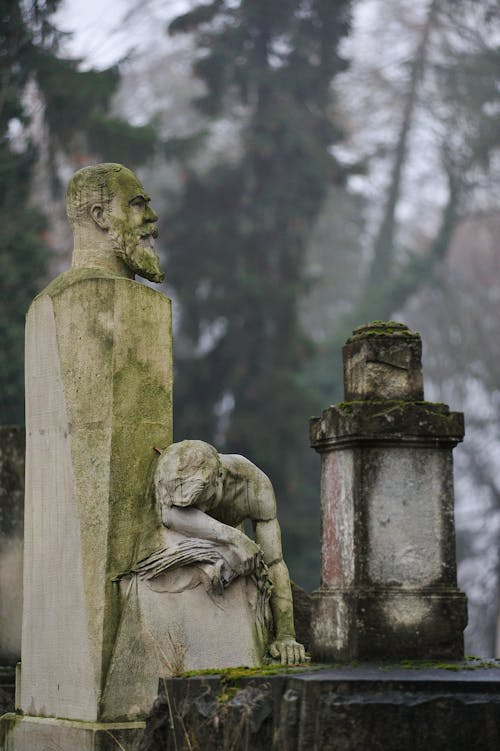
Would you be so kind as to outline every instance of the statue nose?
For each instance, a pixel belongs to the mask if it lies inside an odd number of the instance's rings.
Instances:
[[[158,216],[151,206],[148,206],[148,221],[155,222],[159,221],[158,220]]]

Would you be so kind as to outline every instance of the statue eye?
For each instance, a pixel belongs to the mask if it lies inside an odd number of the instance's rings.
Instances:
[[[140,196],[139,196],[135,198],[130,202],[130,206],[137,209],[144,209],[146,205],[146,202],[144,198]]]

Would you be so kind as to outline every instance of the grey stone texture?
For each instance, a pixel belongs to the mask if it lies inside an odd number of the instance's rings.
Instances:
[[[103,702],[103,716],[141,720],[148,713],[156,697],[159,675],[177,675],[185,671],[255,665],[261,665],[267,633],[258,621],[260,592],[251,577],[239,577],[222,593],[207,591],[201,582],[197,585],[192,584],[199,576],[199,567],[191,565],[169,571],[150,581],[143,581],[134,576],[121,582],[125,590],[120,627],[115,644]]]
[[[423,400],[423,378],[421,364],[421,340],[418,334],[409,330],[405,325],[394,321],[386,322],[376,321],[355,329],[343,348],[345,398],[347,401],[379,399],[405,399],[414,401]]]
[[[500,668],[468,670],[466,664],[455,664],[454,671],[427,668],[407,669],[385,665],[372,665],[319,670],[315,672],[244,677],[234,675],[202,676],[161,681],[159,695],[147,722],[139,751],[277,751],[442,751],[496,751],[500,746]]]
[[[144,722],[114,723],[100,723],[80,722],[56,718],[21,716],[13,713],[4,716],[0,725],[0,748],[5,751],[138,751],[143,734]]]
[[[420,337],[401,324],[376,322],[356,329],[343,349],[346,401],[325,410],[321,417],[310,420],[311,445],[321,454],[321,588],[313,593],[312,656],[319,660],[340,660],[386,658],[460,658],[463,654],[463,632],[467,618],[465,596],[456,587],[452,448],[464,437],[463,414],[451,412],[446,405],[424,402]]]
[[[167,446],[172,440],[171,386],[172,382],[170,301],[161,294],[134,281],[91,269],[67,271],[35,299],[28,313],[26,335],[27,473],[24,546],[24,604],[22,647],[21,709],[28,714],[60,717],[90,721],[102,720],[100,703],[120,618],[120,592],[112,579],[153,548],[152,531],[158,525],[153,509],[147,503],[147,480],[156,456],[154,446]]]
[[[168,447],[159,458],[154,480],[156,502],[169,533],[180,535],[177,550],[174,540],[136,570],[149,577],[159,575],[164,568],[194,555],[201,563],[205,555],[204,574],[210,583],[209,588],[224,592],[239,577],[252,577],[261,597],[247,597],[248,602],[255,602],[250,609],[241,609],[241,654],[239,665],[255,666],[263,663],[266,653],[283,664],[299,664],[305,661],[305,648],[295,640],[292,596],[289,575],[282,553],[281,535],[273,486],[266,474],[243,456],[230,454],[219,454],[214,447],[202,441],[186,440]],[[218,650],[207,648],[203,639],[197,648],[195,639],[186,656],[196,663],[198,669],[229,667],[235,662],[224,662],[224,651],[232,652],[235,645],[225,645],[221,638],[217,660],[212,660]],[[246,630],[243,622],[248,622],[258,638],[250,650],[243,646],[248,641],[242,637]],[[214,608],[205,608],[200,601],[199,611],[204,621],[217,620]],[[243,530],[245,522],[251,522],[254,540],[247,536]],[[268,599],[273,618],[268,618],[264,612]]]
[[[16,682],[17,708],[30,717],[52,717],[91,723],[133,719],[120,707],[116,716],[105,716],[106,683],[122,613],[121,591],[116,577],[158,546],[162,527],[148,490],[157,452],[172,443],[172,346],[170,301],[158,291],[134,281],[135,273],[157,282],[163,278],[155,245],[157,216],[150,206],[150,199],[134,174],[119,164],[102,164],[78,170],[68,185],[67,212],[74,231],[73,267],[52,281],[32,302],[26,318],[26,469],[22,649],[22,669]],[[28,719],[22,723],[22,735],[49,726]],[[76,746],[68,743],[55,725],[54,744],[65,751]]]
[[[2,750],[107,749],[114,733],[123,730],[127,749],[134,747],[133,722],[144,717],[155,697],[158,675],[203,668],[261,664],[267,649],[285,665],[305,661],[304,648],[295,641],[289,576],[284,563],[272,485],[264,474],[243,457],[215,455],[216,461],[204,483],[206,455],[195,473],[192,463],[194,452],[184,450],[172,477],[172,414],[172,344],[170,300],[158,291],[135,281],[135,273],[155,283],[164,280],[155,246],[157,216],[138,178],[121,164],[107,163],[79,169],[67,187],[67,211],[74,233],[73,267],[56,278],[33,300],[26,318],[26,467],[22,647],[22,665],[16,676],[16,715],[1,718]],[[248,517],[254,524],[255,542],[239,528]],[[177,474],[187,457],[187,476]]]

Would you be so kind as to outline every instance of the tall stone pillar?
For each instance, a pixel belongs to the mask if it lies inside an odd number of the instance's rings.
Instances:
[[[463,414],[449,411],[448,405],[424,402],[420,336],[401,324],[376,322],[357,328],[343,349],[345,401],[330,407],[310,423],[311,445],[321,454],[321,587],[313,594],[312,653],[316,660],[463,658],[463,632],[467,619],[465,595],[457,589],[455,546],[452,449],[464,436]]]
[[[147,494],[148,474],[156,455],[153,447],[166,447],[172,442],[172,371],[170,302],[164,295],[133,280],[103,275],[94,270],[70,270],[34,300],[26,320],[26,416],[27,430],[24,580],[24,609],[22,647],[21,709],[27,714],[95,721],[101,717],[100,704],[120,617],[120,591],[113,579],[155,548],[151,533],[158,522]]]
[[[143,722],[128,694],[113,713],[106,709],[106,690],[124,604],[117,577],[158,547],[162,525],[148,490],[157,450],[172,443],[172,342],[170,301],[161,293],[134,280],[136,273],[156,283],[163,278],[154,244],[157,217],[137,176],[121,165],[109,163],[79,170],[68,185],[67,208],[75,239],[72,268],[57,277],[31,304],[26,320],[26,464],[23,605],[21,668],[16,679],[16,715],[5,715],[0,724],[0,748],[6,751],[74,751],[104,751],[113,748],[136,749]],[[130,672],[134,667],[134,643],[130,644]]]

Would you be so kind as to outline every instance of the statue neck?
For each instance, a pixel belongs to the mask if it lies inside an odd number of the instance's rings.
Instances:
[[[99,268],[129,279],[134,279],[135,275],[121,259],[116,256],[109,239],[109,235],[101,230],[97,232],[93,228],[86,227],[74,229],[74,247],[72,259],[72,268]]]

